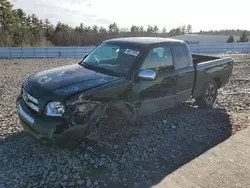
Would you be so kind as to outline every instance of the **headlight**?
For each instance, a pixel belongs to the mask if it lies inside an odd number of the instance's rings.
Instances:
[[[51,116],[62,116],[65,111],[65,109],[63,105],[59,102],[51,102],[46,106],[45,113],[46,115]]]

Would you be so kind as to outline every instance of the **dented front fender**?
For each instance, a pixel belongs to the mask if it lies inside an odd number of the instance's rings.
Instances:
[[[98,101],[93,101],[80,98],[76,101],[75,101],[69,106],[67,108],[66,112],[64,116],[69,124],[69,128],[65,130],[61,133],[54,136],[55,141],[61,143],[65,141],[70,142],[79,142],[85,139],[96,140],[100,138],[102,132],[103,124],[102,120],[106,118],[112,118],[107,116],[107,110],[110,109],[117,111],[123,117],[131,123],[133,123],[135,119],[136,115],[133,105],[129,103],[120,101],[108,102],[106,103]]]

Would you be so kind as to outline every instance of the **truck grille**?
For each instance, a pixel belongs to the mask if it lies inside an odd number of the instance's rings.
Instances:
[[[25,89],[22,89],[22,97],[26,104],[33,110],[37,112],[39,112],[38,101],[37,99],[32,96],[28,93],[27,92]]]

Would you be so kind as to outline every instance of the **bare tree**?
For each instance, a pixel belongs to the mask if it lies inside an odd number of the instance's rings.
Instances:
[[[189,23],[187,26],[187,33],[192,33],[192,27]]]

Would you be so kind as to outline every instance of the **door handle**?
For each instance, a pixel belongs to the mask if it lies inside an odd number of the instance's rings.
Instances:
[[[185,75],[183,74],[179,74],[178,77],[183,77]]]

